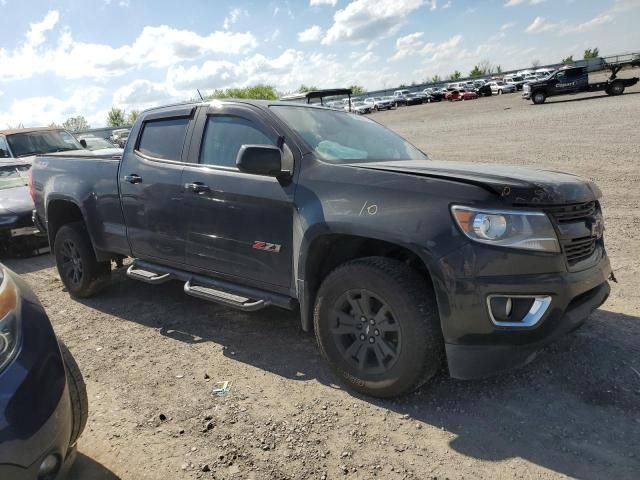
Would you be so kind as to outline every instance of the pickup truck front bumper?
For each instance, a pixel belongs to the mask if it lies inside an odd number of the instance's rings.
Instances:
[[[529,363],[540,349],[562,336],[580,327],[591,313],[606,301],[610,291],[608,280],[611,274],[611,267],[604,249],[595,254],[594,263],[588,269],[572,272],[565,268],[553,273],[540,273],[522,274],[517,267],[503,276],[492,271],[490,275],[482,276],[467,275],[453,278],[444,275],[445,283],[434,282],[438,299],[449,372],[452,377],[460,379],[484,378]],[[550,303],[536,323],[530,326],[516,325],[502,326],[491,317],[488,299],[495,295],[538,296],[550,299]],[[483,247],[474,246],[459,254],[463,258],[472,255],[481,263],[497,253],[482,254]],[[540,258],[539,272],[554,264],[564,266],[562,259],[551,258],[547,255]],[[529,262],[536,258],[536,254],[528,254]],[[512,265],[518,265],[518,261],[514,258]],[[522,261],[523,266],[526,272],[527,263]],[[521,254],[511,254],[516,257]]]

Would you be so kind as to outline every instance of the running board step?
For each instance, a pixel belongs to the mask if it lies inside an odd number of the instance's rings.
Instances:
[[[205,286],[192,284],[190,279],[184,286],[184,291],[187,295],[221,304],[244,311],[256,311],[269,306],[270,302],[266,301],[262,299],[258,300],[251,299],[246,297]]]
[[[131,278],[142,281],[146,283],[153,284],[160,284],[168,281],[172,279],[171,273],[163,273],[163,274],[144,269],[139,267],[134,263],[127,269],[126,275]]]

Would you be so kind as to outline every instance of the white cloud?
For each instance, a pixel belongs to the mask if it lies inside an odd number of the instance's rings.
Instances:
[[[553,23],[547,22],[542,16],[537,16],[529,26],[524,30],[528,33],[534,34],[546,32],[555,29],[558,25]]]
[[[40,22],[30,24],[30,29],[26,36],[28,45],[32,47],[36,47],[45,41],[44,33],[53,29],[59,20],[59,12],[55,10],[48,12],[42,21]]]
[[[545,2],[548,0],[509,0],[503,5],[506,7],[510,7],[519,5],[527,3],[530,5],[537,5]]]
[[[223,22],[223,29],[227,30],[234,24],[243,16],[248,16],[248,12],[246,9],[234,8],[229,13],[225,18]]]
[[[345,41],[358,43],[387,37],[397,32],[406,20],[407,15],[426,4],[426,0],[354,0],[344,8],[337,11],[334,15],[333,23],[322,40],[323,44],[329,45],[341,41]]]
[[[560,33],[563,34],[580,33],[591,30],[599,26],[613,21],[614,16],[609,14],[601,14],[586,22],[581,23],[576,25],[569,25],[563,28]]]
[[[640,8],[640,0],[615,0],[614,5],[611,11],[618,12],[622,12],[638,8]]]
[[[113,95],[113,105],[125,109],[143,109],[163,103],[169,103],[180,99],[179,95],[169,89],[167,85],[163,83],[157,83],[146,80],[140,79],[131,83],[116,90]]]
[[[410,56],[418,55],[424,57],[427,62],[432,62],[455,57],[462,43],[463,39],[462,35],[455,35],[447,40],[440,43],[430,42],[422,42],[423,32],[417,32],[396,39],[396,49],[394,54],[390,59],[397,60]]]
[[[181,65],[168,69],[167,80],[168,92],[186,98],[193,96],[196,88],[205,91],[221,88],[244,86],[262,83],[273,85],[279,90],[285,92],[294,90],[302,83],[318,85],[318,78],[325,79],[319,86],[325,88],[349,85],[356,83],[365,85],[369,88],[377,88],[387,84],[395,85],[401,82],[396,70],[371,64],[376,60],[374,52],[366,52],[354,62],[342,63],[337,55],[305,52],[293,49],[287,49],[279,55],[271,58],[257,54],[235,63],[231,62],[210,60],[200,65],[187,67]]]
[[[101,81],[139,67],[149,67],[164,68],[185,61],[194,61],[206,55],[218,53],[227,54],[245,53],[257,46],[256,38],[249,32],[244,33],[219,31],[203,36],[188,30],[179,30],[166,25],[145,27],[137,38],[131,44],[115,47],[108,45],[75,41],[69,31],[62,31],[55,45],[44,43],[44,32],[51,30],[58,21],[58,14],[50,12],[41,23],[32,24],[24,44],[11,51],[0,48],[0,80],[25,79],[38,74],[51,73],[66,79],[83,78],[92,78]]]
[[[320,41],[323,35],[323,31],[321,27],[317,25],[312,25],[312,26],[303,31],[298,33],[298,41],[303,42]]]
[[[514,22],[509,22],[504,24],[500,27],[500,31],[503,32],[512,28],[517,24]]]
[[[396,47],[394,55],[391,58],[391,60],[398,60],[418,53],[425,43],[422,40],[423,32],[416,32],[399,38],[396,41]]]
[[[447,9],[451,7],[452,5],[452,4],[451,0],[449,0],[440,8],[443,9]]]
[[[310,0],[309,6],[315,6],[326,5],[335,6],[337,2],[337,0]]]
[[[48,125],[52,122],[60,124],[70,117],[80,115],[87,115],[87,111],[95,111],[97,103],[103,95],[104,89],[97,87],[77,88],[72,95],[64,99],[57,98],[50,96],[38,96],[13,100],[7,112],[0,112],[0,127],[21,125],[28,126],[39,126]]]

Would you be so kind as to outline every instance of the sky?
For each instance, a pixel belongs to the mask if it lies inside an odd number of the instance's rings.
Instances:
[[[534,61],[553,64],[570,55],[580,59],[585,48],[598,47],[602,55],[640,51],[640,0],[237,0],[233,1],[211,0],[0,0],[0,127],[59,124],[71,116],[83,115],[92,127],[103,127],[112,105],[130,111],[185,100],[214,89],[268,83],[282,92],[292,92],[302,84],[326,88],[359,84],[370,90],[423,81],[437,75],[444,77],[458,68],[465,75],[479,62],[488,61],[505,69],[528,68]]]

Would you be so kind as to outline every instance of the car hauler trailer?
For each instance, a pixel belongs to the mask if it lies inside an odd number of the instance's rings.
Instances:
[[[640,67],[640,53],[632,53],[630,54],[601,57],[578,61],[570,65],[562,66],[547,77],[540,80],[527,83],[524,87],[522,97],[536,104],[543,104],[548,97],[569,94],[603,91],[610,95],[621,95],[625,89],[636,84],[639,79],[638,77],[628,78],[617,78],[618,73],[625,67]],[[589,83],[589,74],[609,69],[611,73],[608,79],[604,81]]]

